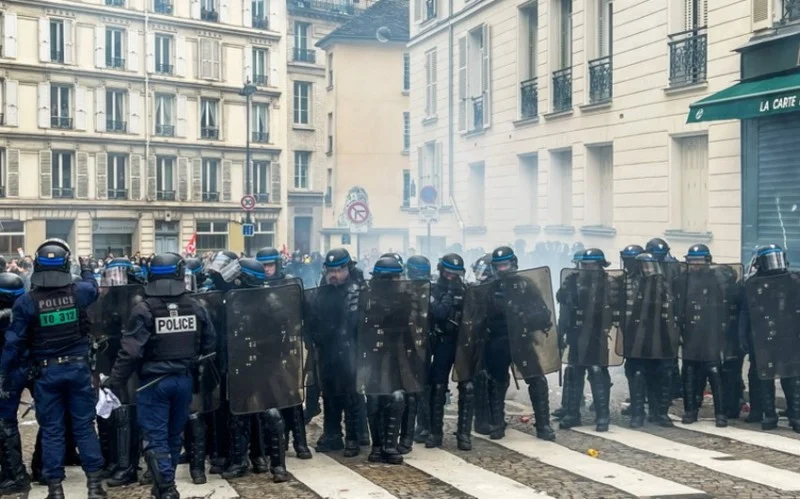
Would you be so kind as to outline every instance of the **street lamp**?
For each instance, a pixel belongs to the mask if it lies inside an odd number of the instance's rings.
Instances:
[[[257,91],[257,87],[251,83],[248,78],[239,94],[246,98],[246,159],[245,163],[246,189],[246,195],[252,195],[251,170],[251,153],[250,148],[251,132],[251,128],[250,112],[252,95]],[[245,237],[245,250],[246,256],[250,257],[252,253],[252,237]],[[250,211],[245,211],[245,223],[249,224],[253,223]]]

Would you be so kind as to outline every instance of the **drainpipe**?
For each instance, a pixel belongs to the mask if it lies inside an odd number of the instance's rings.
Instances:
[[[145,172],[149,164],[150,154],[150,130],[149,126],[151,122],[150,108],[149,103],[149,70],[147,62],[148,47],[149,19],[149,7],[145,9],[145,17],[144,32],[145,36],[144,41],[145,78],[144,95],[144,114],[145,154]]]

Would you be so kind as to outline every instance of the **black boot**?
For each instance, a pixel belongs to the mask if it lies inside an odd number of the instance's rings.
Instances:
[[[789,378],[780,378],[780,384],[783,391],[786,403],[786,408],[785,415],[790,422],[794,419],[797,419],[798,417],[794,412],[792,405],[790,401],[793,397],[794,389],[794,376]]]
[[[689,361],[684,361],[682,372],[683,397],[684,413],[681,422],[684,424],[690,424],[698,421],[698,403],[695,395],[698,375],[696,363]]]
[[[180,495],[174,482],[172,483],[156,487],[156,499],[180,499]]]
[[[659,404],[658,403],[660,395],[659,378],[658,373],[653,373],[652,368],[645,371],[645,377],[647,389],[646,389],[648,422],[656,422],[659,410],[658,408]]]
[[[419,393],[406,393],[405,408],[401,423],[400,438],[398,446],[398,450],[402,455],[411,452],[413,446],[415,434],[415,427],[418,399]]]
[[[471,381],[459,383],[458,387],[459,391],[458,406],[458,420],[456,436],[457,440],[457,445],[460,450],[467,451],[472,450],[471,437],[471,431],[473,415],[474,393],[474,387]]]
[[[794,432],[800,433],[800,376],[787,379],[787,387],[783,389],[786,395],[787,407],[789,414],[789,422]]]
[[[382,439],[383,430],[382,432],[383,421],[382,412],[378,396],[367,396],[367,410],[369,425],[369,429],[371,437],[371,451],[367,458],[369,462],[379,463],[383,461],[381,453]]]
[[[634,371],[629,379],[630,403],[630,413],[631,417],[630,424],[630,428],[639,428],[643,426],[645,417],[645,401],[646,385],[645,376],[641,370]]]
[[[209,474],[221,474],[227,466],[226,461],[228,454],[229,436],[227,419],[229,412],[227,405],[223,403],[219,409],[210,414],[207,420],[211,429],[210,434],[212,447],[209,460],[210,461]]]
[[[742,374],[742,364],[738,358],[723,362],[721,373],[722,379],[723,400],[725,405],[725,412],[728,419],[739,419],[741,411],[741,402],[743,389]]]
[[[352,393],[346,397],[345,424],[345,442],[344,457],[356,457],[360,452],[360,447],[362,424],[362,405],[366,409],[364,399],[362,395],[356,393]],[[364,421],[363,425],[367,425]]]
[[[490,414],[490,439],[495,440],[505,437],[505,402],[504,398],[509,384],[502,384],[488,377],[487,382],[488,399]]]
[[[16,420],[0,420],[0,447],[2,450],[2,470],[4,479],[0,485],[0,494],[7,495],[23,493],[30,490],[30,477],[27,472],[23,463],[22,457],[21,440]]]
[[[247,452],[250,436],[250,417],[231,415],[229,421],[229,453],[228,466],[222,473],[222,478],[228,480],[245,476],[249,473],[249,461]]]
[[[359,394],[357,398],[358,407],[359,435],[359,446],[370,446],[370,438],[367,415],[366,400],[363,395]]]
[[[317,384],[311,384],[306,391],[306,406],[304,410],[304,424],[306,425],[311,422],[311,420],[317,416],[322,412],[319,404],[320,394],[319,388]]]
[[[116,464],[112,462],[111,449],[111,431],[109,419],[101,418],[97,417],[97,428],[98,436],[105,465],[104,464],[103,474],[104,478],[108,478],[113,472]]]
[[[429,437],[425,444],[426,448],[434,448],[441,447],[443,442],[443,429],[444,407],[446,402],[447,390],[447,385],[441,384],[436,384],[431,387],[430,415],[431,413],[430,433]]]
[[[549,395],[549,389],[547,381],[543,375],[527,380],[529,395],[534,410],[536,434],[537,438],[544,440],[551,441],[555,441],[555,434],[550,424]],[[580,383],[581,395],[582,398],[582,389],[583,383]]]
[[[87,482],[87,499],[103,499],[107,497],[107,492],[103,487],[101,471],[94,472],[86,472]]]
[[[770,379],[770,380],[761,381],[762,402],[763,418],[761,424],[763,430],[773,430],[777,428],[778,424],[778,417],[775,405],[775,385],[774,380]]]
[[[48,494],[45,499],[65,499],[64,493],[61,480],[54,480],[52,481],[48,481],[47,485],[48,487]]]
[[[669,417],[668,412],[673,399],[674,389],[672,382],[674,375],[674,369],[670,366],[666,366],[658,370],[660,376],[658,385],[660,389],[657,393],[657,413],[654,422],[662,427],[674,427],[672,421]]]
[[[289,476],[286,469],[285,448],[283,441],[285,423],[279,410],[275,409],[270,409],[264,416],[263,420],[265,424],[263,428],[265,433],[269,438],[269,442],[268,451],[270,459],[270,470],[273,476],[273,483],[282,483],[289,480]]]
[[[763,405],[762,384],[755,368],[754,361],[751,357],[750,363],[751,362],[748,372],[748,386],[750,411],[745,421],[749,423],[761,423],[763,416]]]
[[[203,418],[201,414],[196,413],[190,415],[188,422],[191,436],[189,454],[189,459],[190,475],[193,483],[198,485],[207,483],[207,478],[205,472],[206,442],[206,429]]]
[[[109,487],[117,487],[137,483],[138,479],[139,446],[138,427],[136,419],[136,406],[130,405],[122,405],[111,414],[115,421],[113,438],[115,443],[112,447],[116,452],[117,467],[107,481]]]
[[[426,385],[421,393],[417,394],[416,421],[414,437],[414,441],[417,443],[425,443],[427,440],[430,433],[430,405],[431,389],[430,385]]]
[[[405,397],[403,391],[397,391],[386,397],[386,404],[384,408],[385,416],[385,424],[383,436],[383,445],[381,450],[381,454],[384,461],[389,464],[402,464],[403,460],[403,456],[398,452],[397,445],[399,436],[400,422],[403,412]]]
[[[269,450],[269,431],[266,413],[262,413],[254,416],[241,416],[249,418],[250,437],[249,441],[250,455],[250,461],[252,464],[253,472],[257,474],[261,474],[269,472],[270,467],[268,458]]]
[[[491,411],[488,392],[488,379],[485,371],[481,371],[475,375],[473,382],[475,391],[474,416],[474,423],[473,428],[476,433],[483,435],[489,435],[491,431]]]
[[[559,420],[564,417],[567,413],[567,408],[569,397],[569,392],[568,392],[570,380],[571,372],[570,366],[566,366],[568,367],[564,368],[562,389],[561,400],[561,406],[557,409],[552,412],[553,419]]]
[[[562,393],[562,400],[564,413],[559,424],[559,428],[564,429],[581,426],[581,404],[583,399],[584,383],[584,368],[575,366],[568,365],[565,369],[565,381]]]
[[[298,405],[291,409],[291,414],[292,418],[291,425],[291,430],[293,437],[293,446],[297,459],[311,459],[312,455],[308,447],[305,422],[304,410],[302,405]]]
[[[596,432],[603,432],[608,431],[610,420],[610,409],[609,411],[611,383],[610,376],[607,368],[598,366],[592,366],[589,378],[594,401]]]
[[[725,392],[722,380],[721,370],[719,365],[712,365],[708,367],[707,372],[711,388],[713,400],[715,419],[715,423],[717,427],[728,427],[728,422],[725,407]]]
[[[338,451],[344,449],[344,443],[341,432],[342,413],[344,409],[343,404],[339,400],[343,396],[335,397],[329,395],[323,397],[323,406],[324,410],[323,417],[323,433],[318,440],[316,446],[315,450],[321,453]]]

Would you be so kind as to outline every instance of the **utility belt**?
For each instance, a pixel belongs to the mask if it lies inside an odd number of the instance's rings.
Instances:
[[[74,355],[70,356],[61,356],[53,358],[37,361],[34,362],[34,366],[39,369],[44,368],[49,366],[65,364],[78,363],[84,363],[88,364],[89,360],[87,356],[77,356]]]

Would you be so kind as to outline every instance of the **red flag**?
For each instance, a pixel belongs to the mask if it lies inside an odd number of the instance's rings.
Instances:
[[[196,247],[197,233],[193,233],[193,234],[190,239],[185,248],[185,252],[188,254],[193,255],[196,253]]]

